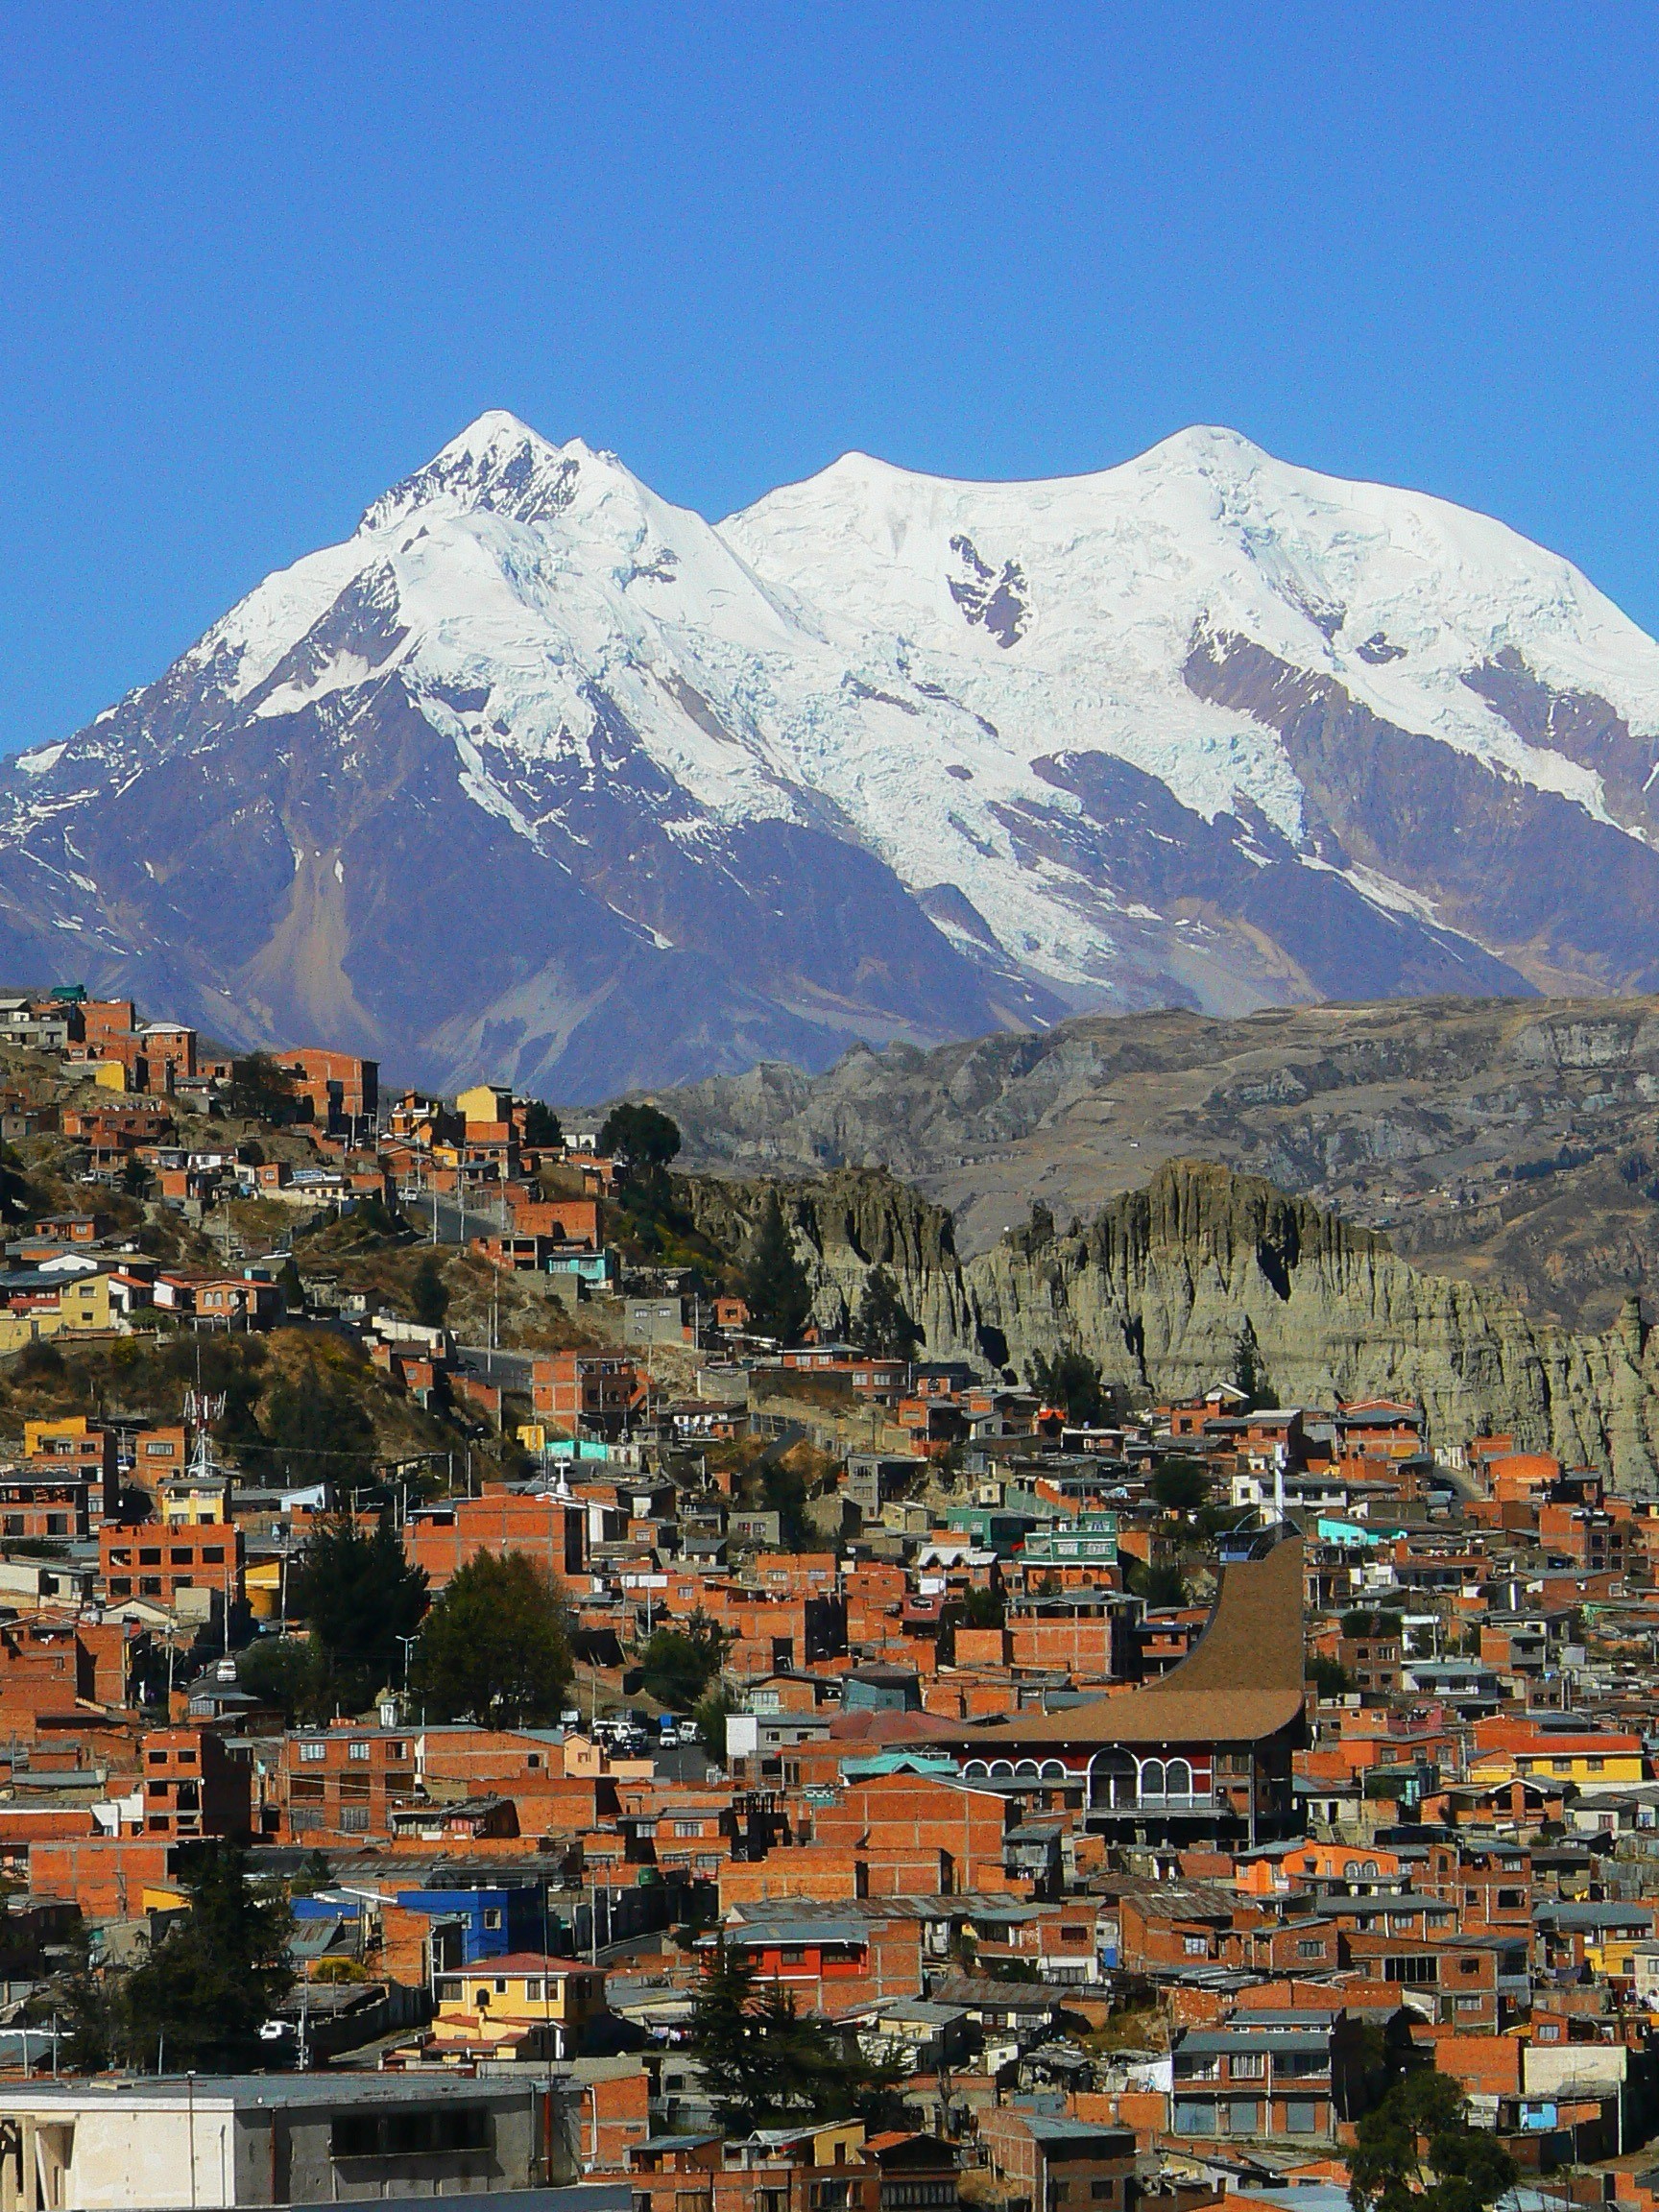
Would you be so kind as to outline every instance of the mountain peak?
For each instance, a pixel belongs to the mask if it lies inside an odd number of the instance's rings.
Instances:
[[[508,410],[487,409],[419,469],[370,504],[358,525],[359,537],[389,529],[420,509],[435,508],[451,513],[490,511],[528,523],[548,519],[570,505],[581,468],[599,457],[579,439],[563,447],[553,445]]]

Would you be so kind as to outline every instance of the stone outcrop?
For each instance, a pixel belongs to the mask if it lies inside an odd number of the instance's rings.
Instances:
[[[1659,1495],[1659,1339],[1650,1341],[1633,1298],[1604,1334],[1583,1334],[1536,1322],[1480,1286],[1420,1272],[1395,1254],[1382,1235],[1352,1227],[1310,1201],[1215,1165],[1178,1161],[1165,1164],[1144,1189],[1120,1194],[1091,1219],[1060,1230],[1041,1209],[992,1248],[964,1262],[956,1253],[950,1215],[884,1174],[842,1170],[781,1191],[801,1252],[815,1277],[819,1318],[839,1326],[872,1265],[890,1269],[934,1357],[965,1356],[1022,1374],[1033,1355],[1076,1346],[1135,1401],[1197,1390],[1233,1373],[1247,1330],[1259,1370],[1285,1405],[1390,1393],[1422,1402],[1436,1444],[1451,1448],[1481,1429],[1513,1430],[1521,1444],[1605,1469],[1625,1495]],[[732,1249],[757,1215],[765,1186],[694,1179],[687,1186],[702,1229]]]

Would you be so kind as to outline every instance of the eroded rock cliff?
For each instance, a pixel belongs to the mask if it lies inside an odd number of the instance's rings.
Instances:
[[[842,1171],[781,1188],[781,1196],[816,1284],[819,1318],[839,1326],[873,1265],[890,1269],[934,1357],[965,1356],[1022,1373],[1034,1353],[1079,1347],[1135,1399],[1191,1392],[1233,1374],[1247,1328],[1259,1367],[1284,1405],[1392,1393],[1422,1401],[1435,1444],[1447,1449],[1482,1428],[1514,1431],[1521,1444],[1604,1468],[1626,1495],[1659,1495],[1659,1337],[1650,1342],[1633,1298],[1604,1334],[1576,1334],[1532,1320],[1486,1289],[1418,1271],[1397,1256],[1385,1239],[1265,1182],[1212,1164],[1167,1162],[1145,1188],[1119,1195],[1091,1219],[1061,1230],[1038,1208],[1027,1223],[966,1263],[956,1255],[950,1214],[884,1174]],[[687,1186],[700,1225],[729,1248],[741,1241],[759,1206],[765,1186],[694,1178]]]

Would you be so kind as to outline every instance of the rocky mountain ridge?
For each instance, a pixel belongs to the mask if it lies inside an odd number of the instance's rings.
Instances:
[[[799,1172],[885,1166],[951,1211],[963,1253],[984,1251],[1038,1199],[1063,1223],[1143,1184],[1165,1159],[1210,1158],[1311,1198],[1356,1226],[1384,1229],[1394,1248],[1423,1267],[1485,1286],[1539,1320],[1592,1334],[1610,1327],[1625,1297],[1659,1284],[1659,998],[1555,1000],[1444,1000],[1273,1009],[1230,1022],[1179,1011],[1076,1019],[1037,1036],[995,1035],[926,1053],[904,1046],[856,1050],[817,1077],[777,1064],[661,1094],[685,1133],[688,1163],[735,1171]]]
[[[1088,1354],[1133,1403],[1192,1393],[1233,1374],[1247,1325],[1261,1374],[1286,1406],[1389,1394],[1421,1402],[1443,1453],[1481,1431],[1512,1431],[1523,1448],[1553,1451],[1568,1465],[1598,1465],[1626,1496],[1659,1496],[1659,1342],[1631,1298],[1604,1334],[1574,1333],[1536,1323],[1486,1290],[1414,1270],[1376,1233],[1353,1228],[1312,1204],[1214,1164],[1166,1162],[1143,1190],[1120,1194],[1091,1219],[1062,1230],[1042,1213],[966,1262],[956,1253],[950,1214],[886,1175],[844,1170],[787,1186],[780,1194],[800,1253],[813,1273],[819,1318],[839,1327],[873,1265],[890,1270],[934,1358],[964,1357],[1023,1375],[1033,1355],[1073,1347]],[[756,1219],[769,1184],[690,1177],[685,1185],[699,1228],[731,1246]]]
[[[378,1056],[393,1074],[448,1087],[480,1074],[571,1102],[778,1060],[823,1070],[856,1040],[929,1045],[1004,1027],[1037,1031],[1083,1009],[1179,1005],[1231,1016],[1260,1005],[1435,993],[1620,992],[1659,986],[1658,648],[1568,565],[1498,524],[1427,497],[1289,468],[1226,430],[1188,429],[1116,469],[1046,484],[951,484],[854,454],[716,525],[660,499],[615,458],[490,413],[368,508],[351,536],[266,579],[166,672],[61,742],[33,749],[0,770],[0,975],[21,984],[73,975],[243,1045],[322,1041]]]

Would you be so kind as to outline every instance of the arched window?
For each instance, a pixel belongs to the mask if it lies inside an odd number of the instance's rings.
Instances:
[[[1011,1778],[1014,1772],[1013,1764],[1006,1760],[996,1760],[991,1762],[988,1770],[988,1776],[992,1778],[1004,1777]]]
[[[989,1771],[986,1762],[980,1759],[967,1761],[962,1770],[964,1779],[985,1778]]]
[[[1061,1760],[1051,1759],[1042,1763],[1041,1773],[1043,1778],[1058,1780],[1063,1782],[1069,1779],[1067,1768]]]
[[[1176,1758],[1167,1762],[1166,1769],[1166,1791],[1168,1798],[1189,1797],[1192,1794],[1193,1780],[1191,1764],[1184,1758]]]
[[[1039,1763],[1034,1759],[1027,1759],[1020,1761],[1013,1771],[1020,1777],[1037,1778],[1040,1774]]]
[[[1166,1792],[1166,1769],[1163,1760],[1149,1759],[1142,1764],[1140,1770],[1140,1794],[1142,1802],[1162,1800]]]
[[[1088,1771],[1088,1804],[1093,1809],[1118,1809],[1135,1807],[1139,1797],[1136,1765],[1132,1757],[1120,1748],[1109,1747],[1096,1752],[1090,1761]]]
[[[1360,1863],[1357,1860],[1349,1860],[1344,1863],[1343,1869],[1343,1875],[1345,1879],[1360,1879],[1361,1871]]]
[[[1374,1860],[1365,1860],[1361,1870],[1363,1878],[1370,1879],[1376,1879],[1379,1875],[1379,1863]]]

